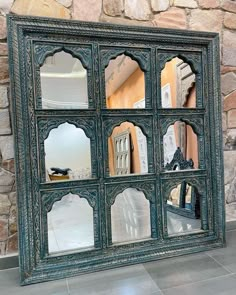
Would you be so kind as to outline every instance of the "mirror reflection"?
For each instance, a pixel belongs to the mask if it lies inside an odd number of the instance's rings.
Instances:
[[[54,203],[51,211],[47,213],[48,227],[48,250],[50,254],[78,249],[85,249],[94,246],[94,239],[93,216],[93,210],[88,203],[86,199],[82,198],[81,199],[78,195],[74,195],[70,193],[62,198],[60,201]]]
[[[185,123],[186,122],[177,121],[167,129],[167,131],[163,138],[164,158],[164,164],[165,170],[173,170],[194,169],[198,169],[198,143],[197,136],[194,132],[191,126]]]
[[[51,130],[48,137],[44,142],[46,175],[46,181],[75,180],[80,179],[91,178],[91,161],[90,140],[85,134],[81,128],[77,128],[72,124],[67,123],[63,123],[56,128]]]
[[[87,73],[86,69],[83,66],[79,59],[73,58],[71,54],[70,54],[63,51],[55,53],[53,56],[48,56],[45,61],[43,65],[40,69],[41,88],[42,98],[42,109],[65,109],[88,108]]]
[[[161,73],[162,101],[162,108],[192,108],[196,107],[196,87],[195,85],[196,77],[191,68],[189,64],[185,62],[181,59],[177,57],[166,63],[164,68]]]
[[[114,205],[111,206],[111,213],[112,235],[112,243],[125,242],[139,240],[151,237],[150,216],[150,208],[149,201],[145,197],[144,193],[136,189],[128,188],[121,193],[117,195]]]
[[[131,122],[124,122],[119,126],[115,127],[111,135],[108,139],[108,144],[109,166],[110,176],[148,173],[147,145],[146,137],[138,126],[134,126]]]
[[[192,232],[197,230],[201,230],[201,222],[200,217],[201,219],[200,208],[200,197],[196,189],[192,186],[185,182],[183,182],[173,189],[172,190],[168,198],[166,205],[168,234],[179,234],[188,232]]]
[[[144,72],[140,68],[137,62],[131,59],[130,57],[123,54],[119,56],[115,59],[111,60],[105,70],[106,101],[107,108],[113,109],[140,108],[145,108],[145,79]]]

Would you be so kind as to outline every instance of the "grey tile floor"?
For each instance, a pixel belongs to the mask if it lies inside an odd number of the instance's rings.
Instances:
[[[137,295],[193,295],[197,294],[206,295],[236,295],[236,230],[227,231],[227,247],[203,253],[185,256],[126,267],[119,268],[71,278],[62,280],[23,287],[19,287],[19,279],[18,268],[0,271],[0,295],[10,295],[14,294],[23,295],[69,295]]]

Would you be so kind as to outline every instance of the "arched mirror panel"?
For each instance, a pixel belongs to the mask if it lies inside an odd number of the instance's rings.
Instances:
[[[48,253],[51,254],[69,251],[76,250],[82,250],[91,249],[94,245],[94,233],[93,210],[86,199],[82,198],[78,195],[70,194],[64,196],[61,200],[54,203],[51,211],[47,213],[48,229]]]
[[[47,137],[44,142],[45,159],[46,181],[61,181],[72,180],[87,179],[92,177],[91,170],[91,154],[90,139],[86,135],[82,128],[77,128],[75,125],[67,123],[63,123],[56,128],[52,129]]]
[[[148,173],[148,166],[147,143],[147,138],[143,133],[140,127],[136,126],[132,123],[128,122],[124,122],[113,129],[112,133],[108,139],[108,154],[109,170],[110,176],[120,175],[139,174]]]
[[[191,126],[181,121],[176,121],[175,123],[169,126],[166,133],[163,138],[164,162],[164,170],[169,171],[175,170],[175,171],[187,169],[198,169],[199,165],[198,153],[198,138],[196,134],[193,130]]]
[[[61,51],[49,56],[45,59],[44,63],[40,68],[41,94],[41,101],[43,109],[84,109],[88,108],[88,91],[87,70],[83,66],[81,62],[78,58],[74,58],[71,54]]]
[[[201,200],[201,197],[195,187],[188,184],[188,183],[184,181],[178,184],[175,188],[172,189],[166,201],[165,206],[166,211],[167,227],[168,235],[175,235],[188,233],[195,232],[201,230],[201,208],[200,204]]]
[[[125,243],[144,239],[151,238],[150,210],[150,203],[145,197],[144,193],[134,188],[127,188],[121,193],[117,195],[115,202],[111,207],[111,215],[112,237],[112,243]]]
[[[196,108],[196,76],[188,63],[177,57],[175,57],[166,63],[164,68],[161,73],[161,82],[162,108]]]
[[[106,99],[106,105],[108,109],[118,109],[145,108],[145,73],[141,69],[137,61],[133,60],[128,56],[123,54],[111,60],[105,70],[105,77]]]

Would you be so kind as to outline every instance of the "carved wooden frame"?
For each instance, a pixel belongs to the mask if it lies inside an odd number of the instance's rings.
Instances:
[[[82,22],[44,18],[9,15],[7,20],[12,99],[18,201],[19,249],[21,280],[22,285],[62,278],[73,275],[179,255],[207,250],[222,246],[225,241],[224,195],[221,117],[219,42],[219,35],[215,33],[198,32],[140,27],[133,27],[108,24]],[[94,151],[96,155],[91,158],[94,174],[92,179],[45,183],[40,177],[43,167],[40,157],[40,134],[49,132],[52,121],[55,126],[60,122],[70,122],[84,129],[94,141]],[[40,109],[40,89],[39,68],[45,58],[62,49],[80,59],[89,72],[89,110],[72,110]],[[94,211],[95,237],[95,249],[91,250],[54,256],[47,253],[46,215],[53,202],[57,201],[69,192],[79,194],[87,199]],[[124,53],[137,61],[145,72],[146,92],[146,109],[127,109],[117,110],[105,109],[104,70],[109,59]],[[148,240],[116,245],[111,244],[109,210],[117,194],[129,187],[142,190],[150,203],[150,213],[152,237]],[[113,128],[124,121],[129,121],[139,126],[147,137],[149,173],[142,175],[133,175],[110,177],[107,170],[107,139]],[[171,189],[184,180],[195,188],[201,196],[202,224],[202,232],[171,237],[167,235],[165,202]],[[189,63],[196,75],[197,102],[196,108],[176,109],[165,109],[161,107],[160,73],[166,62],[177,56]],[[162,141],[168,126],[177,120],[181,120],[191,125],[198,135],[199,147],[199,169],[180,171],[164,171]],[[92,119],[95,128],[86,127]]]

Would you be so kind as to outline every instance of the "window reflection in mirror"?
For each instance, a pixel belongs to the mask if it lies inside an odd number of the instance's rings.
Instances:
[[[185,182],[180,183],[182,184],[177,185],[171,192],[166,203],[167,225],[169,235],[175,234],[179,234],[201,230],[201,222],[200,217],[201,219],[200,208],[200,197],[196,189],[192,186]]]
[[[85,249],[90,248],[94,246],[94,238],[93,215],[93,210],[88,203],[86,199],[78,197],[78,195],[68,194],[59,201],[54,203],[51,211],[47,213],[48,227],[48,250],[50,254],[78,249]]]
[[[111,135],[108,139],[108,144],[109,166],[110,176],[119,175],[139,174],[148,173],[147,143],[146,137],[140,128],[129,122],[124,122],[119,126],[115,127]]]
[[[81,128],[78,128],[72,124],[64,123],[55,128],[51,130],[48,137],[44,142],[46,175],[46,181],[75,180],[87,178],[91,178],[91,161],[90,140],[85,134]]]
[[[150,208],[149,201],[145,197],[144,193],[136,189],[132,188],[128,188],[121,193],[117,195],[115,202],[111,208],[112,237],[112,242],[115,243],[126,242],[144,239],[151,237],[150,214]]]
[[[140,68],[138,63],[130,58],[130,57],[123,54],[119,56],[115,59],[111,60],[105,70],[106,101],[107,108],[113,109],[140,108],[145,108],[145,79],[144,72]],[[144,101],[144,103],[142,102],[139,101]]]
[[[88,108],[87,77],[87,70],[83,66],[80,60],[72,57],[72,55],[62,51],[56,53],[52,56],[48,56],[45,61],[43,65],[40,69],[41,86],[42,100],[42,109],[71,109]]]
[[[194,132],[191,126],[185,123],[186,122],[177,121],[167,129],[167,131],[163,138],[164,158],[164,164],[165,170],[173,170],[194,169],[198,169],[198,143],[197,136]]]
[[[177,57],[166,63],[164,68],[161,73],[162,101],[162,108],[196,108],[196,88],[195,84],[196,80],[196,76],[193,72],[189,64],[185,62],[181,59]]]

